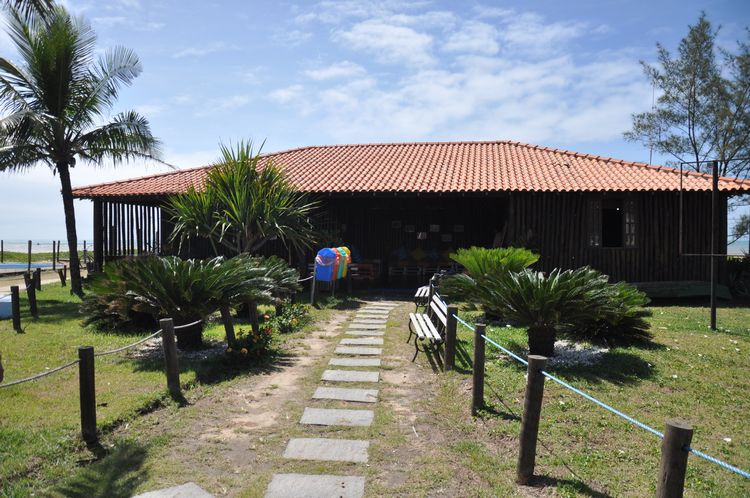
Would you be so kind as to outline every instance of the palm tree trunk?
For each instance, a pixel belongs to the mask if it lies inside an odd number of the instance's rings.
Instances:
[[[80,264],[77,249],[77,237],[74,204],[68,164],[60,163],[57,166],[61,184],[61,193],[63,201],[67,238],[69,249],[69,260],[71,287],[71,293],[75,294],[80,297],[83,297],[83,293],[80,269]]]

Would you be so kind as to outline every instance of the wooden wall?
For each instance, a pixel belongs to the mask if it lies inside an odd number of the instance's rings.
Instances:
[[[504,244],[525,246],[542,254],[537,268],[548,271],[556,267],[573,268],[588,265],[610,275],[613,280],[637,281],[709,280],[709,257],[679,256],[679,194],[656,192],[629,194],[536,193],[511,193],[488,195],[369,195],[320,197],[326,212],[315,222],[328,233],[318,246],[347,245],[364,259],[381,259],[385,275],[389,264],[396,264],[395,250],[402,248],[409,253],[418,248],[439,251],[443,254],[461,247],[476,245],[490,247],[497,229],[504,233]],[[95,202],[95,221],[101,220],[101,252],[104,262],[128,255],[159,253],[177,254],[178,250],[166,242],[172,227],[159,208],[159,199],[120,199]],[[636,245],[631,248],[592,247],[588,244],[591,219],[589,211],[590,199],[603,199],[607,196],[634,200],[636,216]],[[710,193],[686,193],[684,199],[684,253],[710,253]],[[313,260],[314,250],[302,255],[291,254],[277,241],[263,248],[263,253],[275,253],[301,267]],[[179,251],[182,257],[208,257],[213,255],[209,245],[197,239]],[[726,252],[726,198],[721,200],[719,252]],[[417,240],[416,232],[427,232],[427,240]],[[442,234],[452,234],[452,241],[442,241]],[[430,232],[430,225],[440,225],[439,232]],[[413,225],[414,232],[405,231],[406,225]],[[724,279],[723,262],[719,281]]]

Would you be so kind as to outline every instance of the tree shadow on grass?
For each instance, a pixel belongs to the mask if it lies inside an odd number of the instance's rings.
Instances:
[[[529,486],[542,488],[549,487],[553,487],[559,490],[565,490],[568,494],[573,493],[577,496],[585,496],[595,498],[611,498],[612,495],[598,491],[592,488],[579,479],[563,479],[547,476],[534,476],[530,479]]]
[[[112,498],[126,498],[132,496],[134,488],[146,477],[146,470],[142,468],[144,462],[147,455],[145,448],[134,443],[120,443],[111,450],[99,456],[97,460],[76,472],[73,476],[51,490],[50,496],[57,496],[73,498],[105,497]]]

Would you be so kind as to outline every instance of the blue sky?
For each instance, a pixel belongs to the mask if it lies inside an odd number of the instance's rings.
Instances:
[[[344,1],[340,2],[110,0],[105,2],[72,0],[64,2],[73,12],[86,16],[97,32],[101,49],[121,44],[137,51],[145,69],[134,85],[124,91],[114,112],[134,108],[149,117],[154,133],[164,142],[165,160],[181,168],[206,164],[216,157],[219,141],[246,139],[266,140],[265,152],[306,145],[356,142],[509,139],[632,160],[648,161],[648,149],[624,142],[621,135],[630,125],[630,114],[649,108],[653,95],[638,62],[653,60],[657,40],[672,50],[704,9],[713,23],[722,26],[719,43],[732,48],[750,23],[750,1],[655,2],[617,1],[533,2]],[[63,239],[65,233],[57,178],[42,166],[27,174],[0,173],[0,239]],[[80,165],[73,171],[74,186],[164,171],[165,166],[136,163],[117,168]],[[79,237],[91,238],[91,203],[78,202]],[[6,35],[0,37],[0,53],[15,57]]]

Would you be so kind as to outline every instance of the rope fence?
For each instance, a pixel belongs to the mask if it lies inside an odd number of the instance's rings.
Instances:
[[[93,356],[100,357],[109,355],[121,352],[134,347],[147,341],[157,336],[163,332],[160,328],[158,331],[150,335],[131,344],[118,348],[108,351],[97,353]]]
[[[75,365],[79,363],[79,360],[75,360],[68,363],[54,368],[44,372],[21,379],[16,380],[8,383],[0,384],[0,389],[9,387],[37,380],[70,367]]]
[[[587,400],[661,439],[666,441],[672,435],[663,433],[582,391],[545,370],[540,368],[536,370],[542,376],[581,396]],[[529,381],[531,381],[533,365],[527,360],[516,354],[499,344],[484,333],[484,326],[480,329],[471,325],[454,313],[452,318],[496,348],[525,366],[529,367]],[[689,440],[692,436],[692,429],[689,429],[690,435],[686,444],[679,444],[677,449],[684,453],[688,452],[741,476],[750,479],[750,473],[728,463],[693,448],[689,444]],[[541,390],[539,396],[539,406],[541,409]],[[524,413],[524,424],[528,416]],[[536,434],[534,434],[534,448],[536,441]],[[527,398],[529,394],[529,386],[527,386]],[[668,430],[672,428],[668,422]],[[684,481],[684,471],[681,479]],[[536,423],[538,430],[538,417]],[[533,470],[533,457],[531,465]],[[542,362],[546,365],[546,359]],[[664,465],[664,457],[661,464]],[[681,481],[680,486],[684,485]]]

